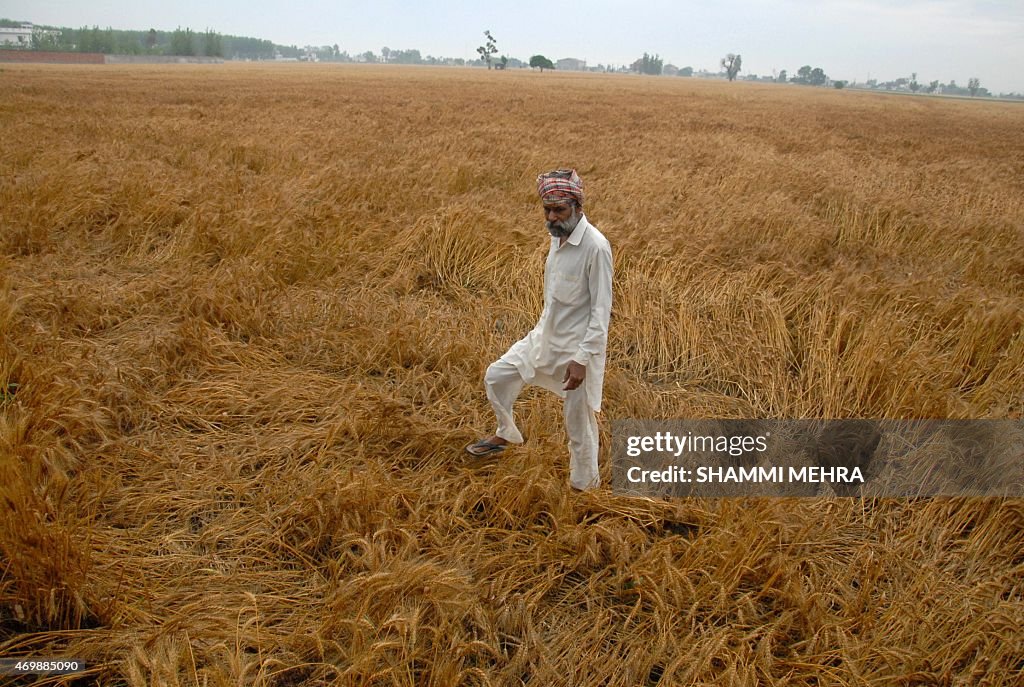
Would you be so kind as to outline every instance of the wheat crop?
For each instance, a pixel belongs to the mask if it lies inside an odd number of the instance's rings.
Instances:
[[[4,66],[0,79],[0,655],[80,657],[95,685],[185,685],[1014,685],[1024,680],[1024,506],[1019,499],[858,500],[832,498],[662,501],[569,490],[560,404],[546,391],[527,391],[516,408],[527,444],[482,467],[465,463],[461,446],[494,428],[481,383],[486,366],[532,326],[539,312],[547,238],[532,181],[541,170],[574,165],[587,183],[586,214],[613,243],[616,275],[602,431],[604,473],[611,419],[707,417],[1020,418],[1024,401],[1024,112],[1021,106],[673,78],[360,66],[227,64],[210,66]]]

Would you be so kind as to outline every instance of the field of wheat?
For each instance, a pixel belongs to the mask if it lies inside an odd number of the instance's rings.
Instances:
[[[588,184],[587,216],[613,243],[616,274],[602,430],[602,472],[607,475],[610,420],[624,418],[1018,418],[1024,406],[1024,106],[669,78],[363,66],[227,65],[184,67],[4,66],[0,81],[0,656],[77,657],[90,667],[74,684],[133,685],[794,685],[1016,685],[1024,680],[1024,501],[1011,499],[647,499],[569,490],[560,401],[548,392],[528,390],[516,408],[527,443],[490,464],[468,464],[460,448],[494,427],[481,382],[485,367],[532,326],[541,308],[541,278],[548,240],[533,184],[539,171],[574,165]]]

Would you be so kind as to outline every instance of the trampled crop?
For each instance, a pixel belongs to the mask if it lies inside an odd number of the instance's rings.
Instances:
[[[1024,108],[1012,105],[673,78],[390,67],[228,64],[192,67],[5,66],[0,114],[0,654],[84,659],[105,684],[586,685],[1016,684],[1020,677],[1024,503],[1009,498],[866,502],[854,499],[659,501],[569,491],[560,404],[544,391],[527,392],[518,409],[527,444],[484,467],[467,466],[460,448],[493,426],[481,383],[486,366],[532,326],[539,311],[547,236],[533,186],[537,172],[574,165],[587,183],[586,214],[613,243],[616,277],[602,433],[607,448],[610,419],[706,417],[1021,417],[1024,380]]]

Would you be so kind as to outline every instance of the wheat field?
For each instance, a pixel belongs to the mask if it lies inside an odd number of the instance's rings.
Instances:
[[[602,431],[602,473],[607,475],[610,420],[625,418],[1020,418],[1024,401],[1024,106],[673,78],[366,66],[227,65],[166,67],[17,65],[0,70],[0,656],[75,657],[89,665],[73,684],[242,686],[285,685],[1018,685],[1024,683],[1024,503],[1019,499],[647,499],[569,490],[560,401],[544,391],[527,390],[516,409],[527,443],[488,464],[468,464],[461,446],[494,428],[481,381],[487,365],[532,326],[540,310],[547,237],[533,184],[538,172],[570,164],[587,183],[586,214],[613,243],[616,275]]]

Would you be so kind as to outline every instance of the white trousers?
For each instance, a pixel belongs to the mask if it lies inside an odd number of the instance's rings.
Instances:
[[[569,441],[568,445],[570,457],[570,485],[576,489],[585,490],[599,486],[598,455],[599,438],[596,417],[588,402],[585,383],[576,389],[567,392],[563,404],[563,416]],[[523,437],[515,423],[512,408],[525,383],[518,369],[511,363],[499,359],[488,367],[485,377],[486,394],[496,415],[498,425],[495,435],[511,443],[523,443]]]

